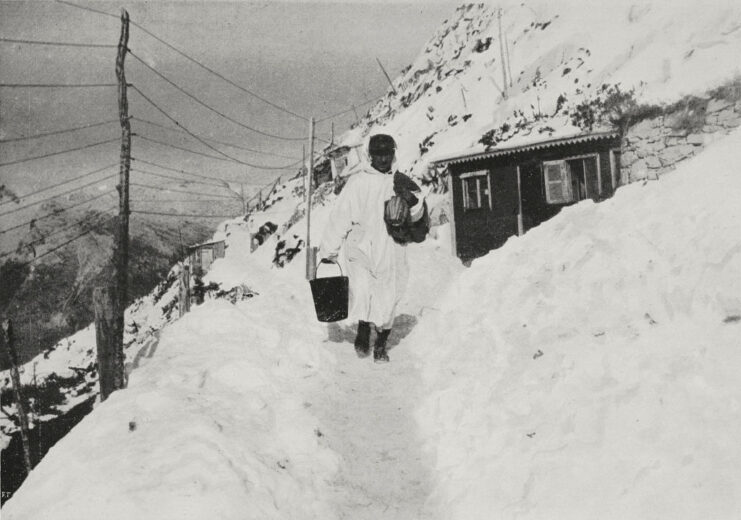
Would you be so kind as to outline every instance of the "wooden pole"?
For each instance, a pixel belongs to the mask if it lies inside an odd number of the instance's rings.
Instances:
[[[115,288],[102,286],[94,288],[93,298],[96,338],[98,372],[101,402],[105,400],[114,391],[123,387],[120,373],[117,369],[118,363],[118,357],[116,353],[118,348],[118,316],[116,312],[117,300],[115,293]]]
[[[244,191],[244,184],[240,182],[240,193],[241,197],[242,209],[243,214],[246,214],[247,212],[246,204],[245,200]]]
[[[313,115],[310,120],[309,143],[309,152],[307,168],[307,187],[306,214],[307,228],[305,249],[306,253],[306,279],[311,280],[314,274],[313,272],[311,248],[311,208],[313,189],[313,165],[314,143],[314,135],[315,121]]]
[[[21,433],[22,444],[24,455],[24,463],[27,474],[31,471],[32,465],[30,449],[28,420],[25,407],[25,400],[23,394],[18,366],[18,359],[15,347],[15,339],[11,319],[5,319],[2,324],[3,332],[7,353],[10,363],[11,378],[13,383],[13,388]]]
[[[500,7],[498,10],[498,19],[499,37],[500,55],[502,74],[503,79],[502,92],[504,99],[507,99],[507,78],[505,57],[501,22],[502,14],[502,10]]]
[[[131,131],[128,113],[127,86],[124,67],[125,58],[128,49],[129,27],[129,16],[126,10],[122,9],[121,20],[121,31],[115,67],[118,84],[118,98],[119,116],[122,132],[118,193],[119,191],[119,209],[117,233],[113,255],[113,279],[114,287],[96,287],[93,293],[101,400],[105,400],[112,392],[125,387],[124,356],[123,350],[124,316],[127,299],[127,282],[129,247],[129,176],[131,157]]]
[[[380,61],[376,56],[376,61],[377,61],[390,86],[391,86],[392,91],[396,96],[397,92],[395,89],[391,79]]]
[[[352,105],[352,109],[354,113],[356,121],[356,124],[358,124],[360,123],[360,119],[358,115],[357,111],[354,105]]]

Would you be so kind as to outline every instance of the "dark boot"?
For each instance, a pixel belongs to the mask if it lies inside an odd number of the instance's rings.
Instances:
[[[389,362],[389,357],[386,350],[387,341],[391,331],[391,329],[385,329],[378,331],[374,349],[374,362],[379,363],[384,363]]]
[[[369,322],[359,321],[358,326],[357,335],[354,344],[357,355],[361,358],[367,357],[370,353],[370,333],[371,331]]]

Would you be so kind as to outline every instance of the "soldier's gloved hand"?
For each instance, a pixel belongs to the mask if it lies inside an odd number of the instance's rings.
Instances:
[[[398,171],[394,175],[394,192],[404,200],[411,207],[415,206],[419,200],[415,192],[418,194],[421,192],[419,185],[408,176]]]

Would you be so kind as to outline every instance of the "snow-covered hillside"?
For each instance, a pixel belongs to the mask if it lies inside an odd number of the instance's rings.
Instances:
[[[578,105],[603,96],[603,85],[619,87],[623,93],[633,90],[636,102],[662,105],[675,102],[685,95],[701,95],[741,74],[738,57],[741,53],[741,4],[728,0],[705,2],[672,2],[668,0],[595,2],[574,0],[567,2],[506,0],[494,3],[461,5],[433,36],[418,57],[395,82],[396,95],[390,92],[374,106],[359,125],[340,139],[346,144],[358,143],[371,130],[382,130],[394,135],[399,143],[399,165],[419,177],[425,176],[428,160],[465,150],[480,151],[485,147],[479,140],[490,131],[498,142],[514,145],[583,131],[570,119]],[[504,54],[507,73],[506,94],[502,71],[500,55]],[[502,7],[501,29],[503,53],[500,49],[498,8]]]
[[[167,284],[129,310],[138,330],[129,329],[130,386],[114,394],[51,450],[1,512],[7,519],[267,519],[491,519],[736,519],[741,511],[741,378],[741,204],[741,133],[739,129],[657,181],[621,186],[613,198],[598,204],[584,200],[465,268],[451,255],[448,224],[434,227],[425,244],[408,246],[413,276],[392,333],[389,366],[357,359],[353,349],[354,323],[318,324],[304,271],[305,207],[301,179],[280,183],[261,212],[221,225],[227,257],[215,261],[204,282],[218,284],[221,292],[178,320],[171,314],[176,288]],[[686,94],[705,92],[735,76],[741,43],[741,17],[735,4],[610,4],[513,2],[505,5],[501,26],[508,36],[513,86],[502,100],[496,7],[464,6],[440,29],[414,64],[396,81],[400,92],[379,102],[365,121],[342,138],[345,143],[359,142],[369,131],[390,131],[400,142],[400,166],[422,176],[428,158],[473,146],[490,129],[509,143],[575,131],[568,110],[606,84],[620,84],[647,102],[669,103]],[[93,362],[94,336],[90,328],[69,347],[36,359],[38,372],[61,372]],[[317,195],[312,216],[312,244],[318,244],[335,197],[327,185]],[[249,234],[269,221],[278,229],[253,253]]]

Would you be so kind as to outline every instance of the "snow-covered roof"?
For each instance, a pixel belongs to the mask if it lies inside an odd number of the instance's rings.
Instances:
[[[552,148],[565,145],[580,144],[616,138],[620,135],[617,131],[604,131],[566,136],[544,140],[520,140],[514,145],[510,140],[507,146],[501,146],[482,151],[481,146],[463,151],[441,155],[429,162],[432,164],[438,165],[445,164],[457,164],[482,159],[486,159],[523,152]]]

